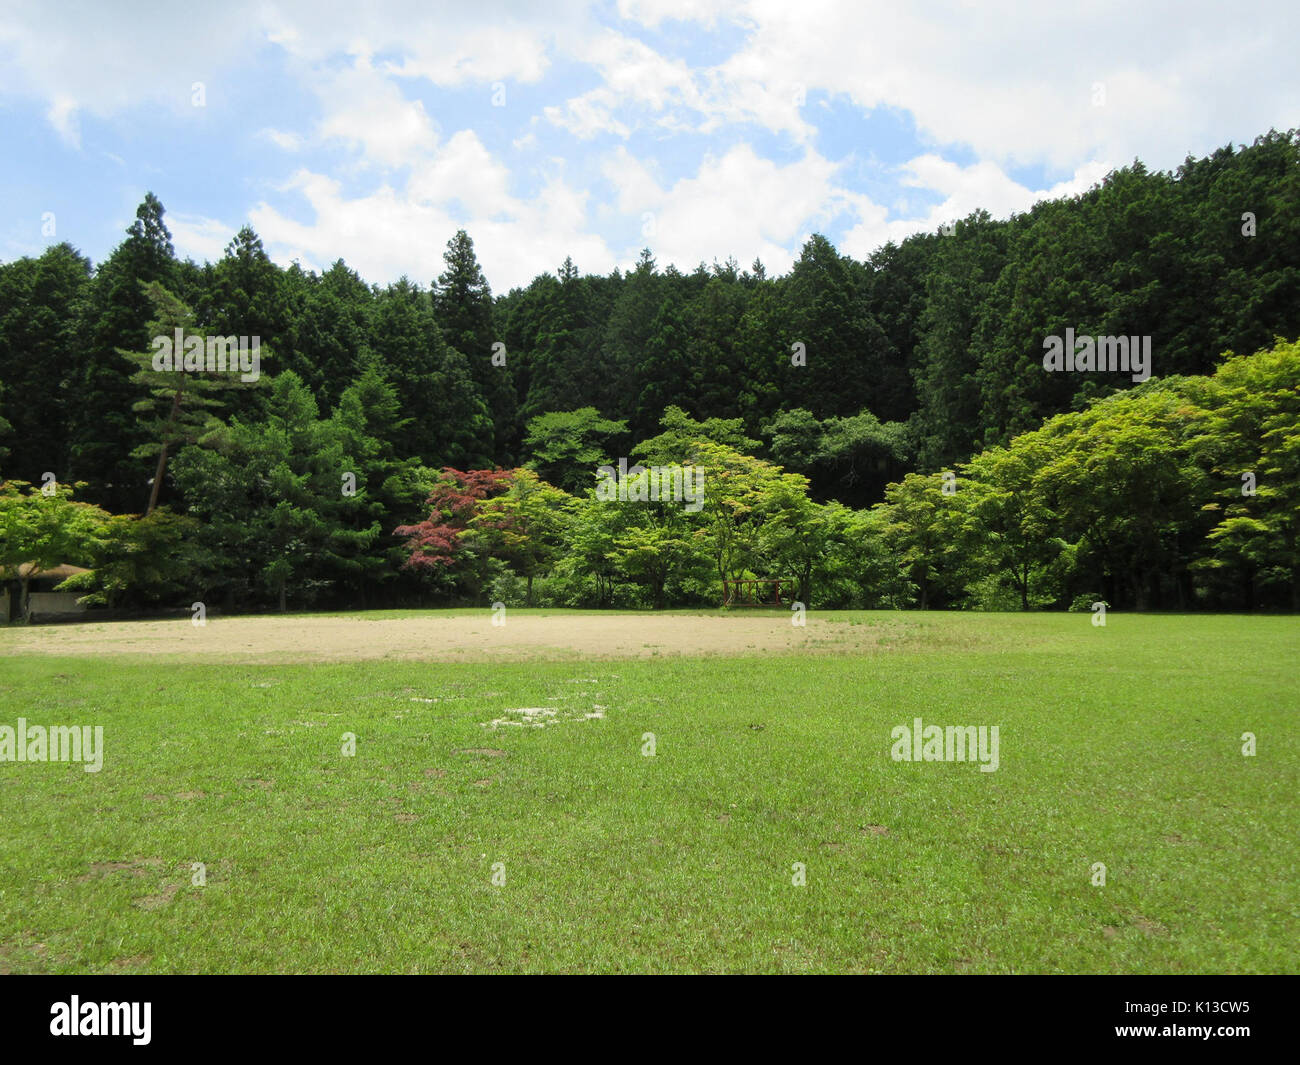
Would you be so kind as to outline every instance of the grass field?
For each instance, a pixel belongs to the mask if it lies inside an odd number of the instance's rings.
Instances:
[[[74,641],[79,626],[0,630],[0,723],[104,725],[104,769],[88,774],[80,764],[0,762],[0,972],[722,971],[1219,973],[1300,971],[1300,677],[1300,619],[1112,614],[1100,629],[1085,615],[850,613],[810,615],[808,630],[793,630],[787,616],[522,614],[494,631],[485,611],[347,619],[354,647],[373,639],[375,620],[414,626],[435,621],[480,635],[480,653],[430,643],[424,656],[320,655],[314,628],[341,618],[254,619],[314,661],[256,662],[231,621],[161,623],[179,650],[143,652],[131,623]],[[892,760],[891,730],[918,717],[928,724],[1000,726],[1000,766]],[[582,643],[592,619],[619,638],[596,654]],[[640,637],[666,620],[673,642]],[[1257,736],[1257,754],[1242,756],[1242,733]],[[742,621],[755,629],[739,641],[727,628]],[[1106,865],[1106,885],[1093,886],[1095,863]],[[205,863],[206,885],[194,885],[194,863]]]

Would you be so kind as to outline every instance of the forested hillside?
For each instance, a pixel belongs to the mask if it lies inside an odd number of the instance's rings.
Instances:
[[[176,259],[160,201],[149,194],[122,244],[97,267],[66,243],[0,267],[0,500],[11,512],[1,566],[30,560],[33,506],[86,507],[90,527],[60,549],[95,565],[100,600],[143,606],[215,595],[231,606],[418,601],[521,594],[569,604],[711,602],[726,577],[794,575],[805,598],[821,604],[1065,606],[1092,595],[1129,606],[1296,606],[1296,347],[1223,363],[1300,336],[1300,138],[1291,130],[1156,173],[1134,162],[1086,193],[1001,221],[980,213],[855,261],[814,235],[784,277],[728,259],[684,273],[657,265],[650,249],[629,272],[587,276],[569,259],[525,288],[494,296],[464,231],[430,257],[430,276],[377,287],[338,261],[322,273],[273,264],[252,229],[243,229],[215,264]],[[698,517],[654,503],[643,518],[589,506],[594,467],[622,456],[705,467],[711,494]],[[180,389],[148,368],[153,338],[173,333],[260,338],[261,380],[198,382]],[[1123,373],[1045,373],[1044,338],[1070,329],[1081,335],[1150,337],[1153,381],[1140,385]],[[1240,492],[1248,472],[1259,494]],[[155,569],[137,573],[141,551]]]

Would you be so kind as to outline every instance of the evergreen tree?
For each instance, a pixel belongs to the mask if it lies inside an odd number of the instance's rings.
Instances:
[[[404,278],[380,293],[375,310],[372,344],[396,392],[401,415],[390,424],[375,427],[400,455],[417,457],[427,466],[479,467],[491,461],[489,446],[494,434],[489,413],[475,385],[464,355],[447,344],[433,317],[429,294]]]
[[[69,480],[87,481],[86,498],[116,512],[137,509],[152,469],[132,454],[146,440],[132,409],[142,390],[132,382],[133,366],[119,351],[145,351],[151,342],[148,325],[154,312],[143,286],[153,281],[169,286],[175,272],[175,258],[161,202],[150,192],[138,209],[126,239],[97,271],[91,291],[82,347],[78,348],[68,404],[69,450]]]
[[[666,299],[653,320],[637,373],[639,392],[632,424],[633,433],[639,440],[652,433],[665,409],[671,405],[694,410],[697,405],[690,356],[691,339],[685,323],[682,303],[675,293]]]
[[[485,403],[491,418],[492,435],[481,442],[481,450],[500,462],[509,462],[518,445],[515,418],[517,403],[512,380],[508,348],[504,353],[506,359],[493,362],[493,345],[501,341],[494,323],[494,307],[490,288],[476,258],[472,241],[464,230],[458,230],[447,246],[444,256],[446,267],[433,286],[435,315],[446,343],[463,357],[476,390]]]
[[[521,413],[526,420],[551,410],[572,409],[596,405],[585,401],[597,391],[592,379],[603,371],[599,364],[584,361],[588,327],[586,286],[571,258],[567,257],[558,272],[554,295],[543,310],[534,349],[529,358],[529,392]]]
[[[9,453],[6,466],[12,476],[38,483],[45,472],[54,472],[60,480],[70,476],[68,458],[69,408],[75,398],[76,371],[84,339],[78,332],[85,319],[86,304],[91,284],[91,263],[65,242],[48,248],[38,259],[25,258],[0,266],[0,379],[6,387],[0,398],[0,416],[9,426],[6,443]]]

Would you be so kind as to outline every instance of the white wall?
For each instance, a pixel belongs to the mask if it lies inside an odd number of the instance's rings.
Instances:
[[[50,613],[75,613],[84,612],[86,608],[78,604],[77,600],[81,593],[63,592],[30,593],[30,609],[33,614]]]

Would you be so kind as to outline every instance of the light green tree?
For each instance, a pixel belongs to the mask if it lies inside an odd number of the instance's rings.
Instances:
[[[18,586],[20,612],[24,620],[30,620],[30,581],[41,572],[65,563],[72,564],[91,561],[104,540],[110,515],[97,506],[73,500],[73,487],[59,485],[44,489],[17,480],[0,483],[0,581]]]

